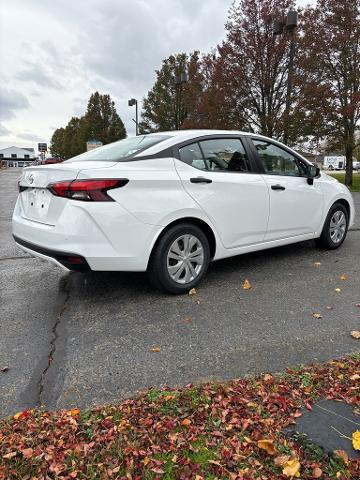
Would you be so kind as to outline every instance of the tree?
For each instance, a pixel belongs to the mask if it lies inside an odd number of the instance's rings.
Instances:
[[[56,157],[67,159],[86,151],[86,142],[91,139],[95,138],[105,144],[109,143],[122,139],[126,137],[126,131],[123,123],[116,111],[114,103],[109,95],[102,95],[96,92],[90,96],[85,115],[81,117],[72,117],[65,128],[63,127],[56,129],[52,137],[50,150],[52,155]]]
[[[224,101],[230,121],[234,126],[242,126],[251,131],[257,131],[265,135],[278,138],[282,136],[284,129],[284,113],[286,102],[286,94],[288,67],[289,40],[285,34],[274,38],[273,25],[275,19],[282,18],[287,11],[295,6],[295,2],[291,0],[241,0],[230,8],[228,23],[226,24],[227,38],[218,48],[218,53],[214,61],[218,66],[214,65],[213,70],[219,77],[218,83],[224,87],[224,100],[220,96],[220,101]]]
[[[102,95],[96,92],[91,95],[87,106],[87,110],[84,119],[84,133],[86,140],[93,138],[99,140],[104,144],[110,143],[121,139],[126,138],[126,131],[123,123],[116,110],[114,101],[112,101],[110,96],[106,94]]]
[[[50,151],[52,156],[56,158],[60,158],[62,159],[67,158],[66,154],[65,145],[65,128],[62,127],[55,130],[52,136],[51,141]]]
[[[156,71],[156,82],[143,101],[143,110],[141,116],[140,131],[144,132],[149,131],[159,131],[174,130],[182,128],[185,120],[194,107],[193,103],[197,101],[201,80],[198,76],[199,60],[199,52],[194,52],[188,56],[186,53],[175,54],[163,60],[161,69]],[[176,78],[183,73],[189,73],[189,79],[186,85],[176,85]]]
[[[318,0],[316,7],[305,12],[304,17],[304,34],[302,42],[302,55],[300,59],[304,73],[303,82],[303,100],[311,117],[311,112],[315,110],[320,117],[318,121],[325,126],[327,135],[333,139],[341,139],[342,146],[346,157],[346,174],[345,181],[346,185],[352,185],[352,162],[356,146],[356,131],[359,125],[360,117],[360,0]]]

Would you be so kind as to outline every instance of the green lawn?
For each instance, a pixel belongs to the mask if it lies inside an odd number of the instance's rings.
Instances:
[[[353,172],[353,183],[350,189],[353,192],[360,192],[360,173],[358,172]],[[345,179],[345,173],[334,173],[326,172],[335,178],[342,183],[344,183]]]

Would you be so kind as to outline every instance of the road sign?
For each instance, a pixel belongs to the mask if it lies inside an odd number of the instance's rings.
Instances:
[[[38,151],[41,152],[46,152],[47,150],[47,143],[38,143]]]

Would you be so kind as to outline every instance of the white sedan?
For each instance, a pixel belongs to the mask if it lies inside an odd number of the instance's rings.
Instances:
[[[333,178],[329,177],[290,148],[274,140],[258,135],[236,131],[194,130],[150,134],[122,140],[85,153],[59,164],[25,168],[19,182],[19,195],[13,215],[13,236],[19,247],[31,254],[50,261],[66,269],[81,271],[147,271],[153,285],[163,291],[183,294],[200,283],[212,261],[245,253],[312,239],[322,248],[335,249],[342,244],[354,219],[354,203],[349,190]]]

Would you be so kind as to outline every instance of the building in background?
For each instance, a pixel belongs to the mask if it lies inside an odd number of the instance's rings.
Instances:
[[[0,149],[0,165],[7,167],[22,167],[31,165],[36,159],[35,153],[33,148],[23,148],[12,146],[4,149]]]
[[[89,151],[102,146],[104,144],[100,141],[95,139],[91,139],[86,142],[87,150],[88,151]]]

